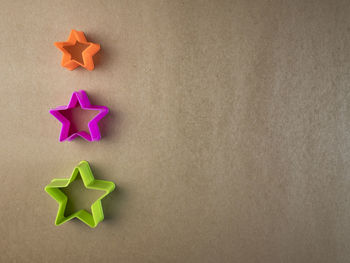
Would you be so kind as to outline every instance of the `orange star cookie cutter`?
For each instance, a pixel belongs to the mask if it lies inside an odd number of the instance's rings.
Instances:
[[[94,69],[93,57],[100,49],[100,45],[95,43],[89,42],[86,39],[84,32],[72,29],[68,39],[66,42],[54,42],[55,46],[63,52],[63,55],[61,65],[69,70],[73,70],[79,66],[83,67],[90,71]]]

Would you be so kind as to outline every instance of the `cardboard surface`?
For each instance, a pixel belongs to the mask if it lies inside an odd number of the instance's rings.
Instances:
[[[1,114],[0,183],[0,262],[297,262],[350,262],[350,225],[350,74],[350,4],[348,0],[308,1],[249,0],[191,1],[2,1],[0,5],[0,95]],[[95,178],[114,181],[119,189],[103,202],[106,220],[93,230],[78,221],[69,222],[57,228],[54,224],[58,204],[43,191],[52,178],[69,177],[75,165],[83,159],[90,161]],[[67,104],[73,91],[85,89],[93,103],[110,107],[111,112],[101,123],[103,137],[100,142],[91,143],[80,140],[58,143],[60,124],[49,113],[50,108]],[[80,68],[71,72],[60,66],[61,53],[52,42],[66,40],[71,29],[84,30],[89,41],[101,44],[101,51],[95,56],[96,68],[92,73]]]

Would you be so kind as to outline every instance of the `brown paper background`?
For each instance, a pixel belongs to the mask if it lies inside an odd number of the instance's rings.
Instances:
[[[0,1],[0,92],[1,117],[0,184],[0,262],[287,262],[349,262],[350,258],[350,74],[350,2],[338,0],[254,1],[247,0],[207,1],[5,1]],[[75,220],[56,228],[54,224],[58,204],[42,190],[52,179],[69,177],[75,165],[84,158],[90,162],[96,178],[115,181],[119,189],[103,202],[106,219],[94,230]],[[50,108],[67,104],[72,92],[84,88],[93,103],[110,106],[111,113],[100,123],[103,137],[100,142],[89,143],[82,140],[60,143],[58,137],[61,125],[48,112]],[[83,30],[89,40],[101,44],[101,52],[95,57],[96,69],[90,72],[80,68],[71,72],[60,66],[61,53],[52,43],[66,40],[71,29]]]

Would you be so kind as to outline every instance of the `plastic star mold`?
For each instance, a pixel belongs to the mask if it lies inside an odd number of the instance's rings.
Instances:
[[[71,176],[69,179],[53,179],[50,184],[45,187],[45,191],[54,199],[58,202],[59,206],[55,222],[56,225],[60,225],[74,218],[77,218],[89,226],[95,228],[104,218],[101,200],[115,189],[115,184],[110,181],[100,180],[96,180],[93,175],[91,171],[90,167],[87,161],[81,161],[78,166],[75,167]],[[80,210],[66,217],[65,214],[68,198],[60,189],[66,187],[76,179],[78,175],[80,175],[85,187],[89,189],[104,191],[105,193],[99,198],[91,205],[91,214],[85,210]]]
[[[88,141],[95,141],[100,140],[101,136],[98,125],[98,122],[107,114],[109,110],[106,106],[91,105],[85,91],[81,90],[73,93],[70,101],[67,106],[60,106],[54,109],[51,109],[50,112],[54,117],[62,123],[62,127],[59,139],[61,142],[66,140],[70,141],[79,136],[83,138]],[[78,106],[79,103],[81,109],[86,110],[95,111],[99,112],[88,122],[89,133],[85,131],[81,130],[73,130],[74,122],[67,116],[64,113]]]
[[[76,67],[80,66],[90,71],[94,69],[93,55],[95,55],[100,49],[100,45],[87,41],[83,32],[81,31],[71,30],[68,40],[65,42],[54,42],[55,46],[63,52],[63,55],[61,65],[66,68],[73,71]]]

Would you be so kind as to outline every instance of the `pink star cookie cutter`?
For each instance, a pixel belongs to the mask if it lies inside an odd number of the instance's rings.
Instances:
[[[85,90],[81,90],[73,93],[71,98],[69,104],[65,106],[60,106],[54,109],[51,109],[50,112],[54,117],[62,123],[62,127],[59,139],[59,141],[70,141],[79,136],[88,141],[97,141],[101,139],[100,131],[98,126],[98,122],[108,113],[109,109],[105,106],[91,105]],[[88,110],[99,111],[97,115],[92,118],[88,123],[89,133],[85,131],[79,131],[71,132],[71,127],[72,125],[71,120],[61,113],[70,109],[76,108],[79,104],[82,110]]]

